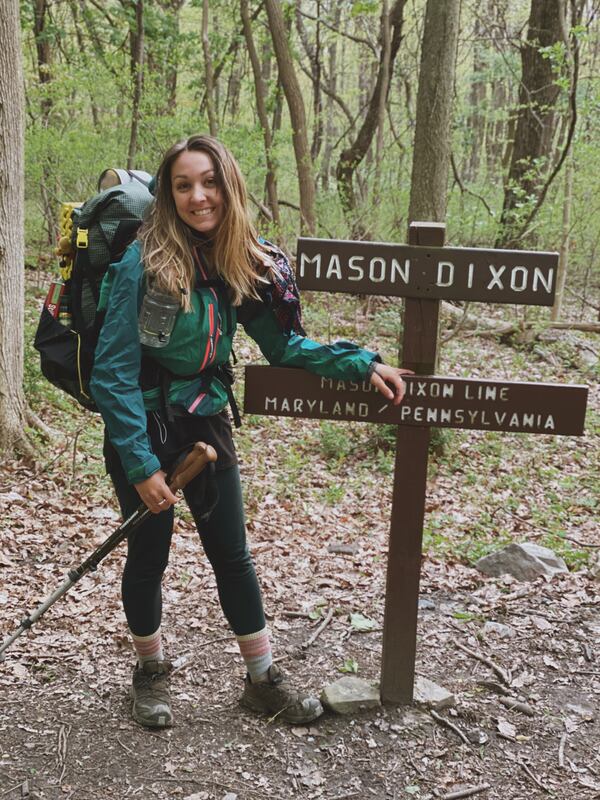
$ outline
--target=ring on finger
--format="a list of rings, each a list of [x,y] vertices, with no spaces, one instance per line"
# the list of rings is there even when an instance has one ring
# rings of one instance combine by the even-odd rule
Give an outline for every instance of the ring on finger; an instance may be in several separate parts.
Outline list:
[[[162,505],[166,502],[166,498],[163,498],[162,500],[157,503],[158,506]]]

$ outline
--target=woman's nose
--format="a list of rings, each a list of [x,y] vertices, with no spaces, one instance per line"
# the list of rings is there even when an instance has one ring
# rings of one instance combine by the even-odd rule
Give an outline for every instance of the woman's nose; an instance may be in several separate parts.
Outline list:
[[[199,202],[203,201],[206,197],[206,193],[202,185],[198,184],[199,185],[194,185],[192,193],[192,198],[195,202]]]

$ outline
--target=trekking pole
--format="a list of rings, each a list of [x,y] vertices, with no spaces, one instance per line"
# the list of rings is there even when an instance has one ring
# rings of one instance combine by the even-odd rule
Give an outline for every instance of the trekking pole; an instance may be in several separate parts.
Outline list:
[[[150,510],[142,503],[135,512],[126,520],[80,565],[70,570],[66,579],[32,614],[24,618],[15,632],[5,639],[0,646],[0,662],[4,660],[4,653],[23,632],[28,629],[85,574],[96,570],[99,563],[122,541],[151,514]],[[208,463],[216,460],[217,456],[214,448],[201,442],[197,442],[167,480],[171,491],[175,492],[182,489],[205,468]]]

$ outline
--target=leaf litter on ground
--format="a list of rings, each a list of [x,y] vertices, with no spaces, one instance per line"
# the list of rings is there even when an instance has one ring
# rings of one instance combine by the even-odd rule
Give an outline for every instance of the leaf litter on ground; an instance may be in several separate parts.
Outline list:
[[[28,781],[38,797],[137,796],[222,798],[228,792],[251,798],[367,796],[426,796],[490,782],[485,798],[546,797],[536,780],[559,796],[593,798],[600,769],[598,713],[576,714],[570,706],[597,709],[600,691],[599,585],[587,574],[587,554],[562,535],[600,543],[592,500],[598,390],[591,390],[590,434],[580,440],[456,431],[448,438],[444,454],[431,458],[421,590],[433,604],[418,620],[417,671],[451,690],[457,699],[451,720],[481,745],[471,749],[450,730],[415,708],[389,706],[351,718],[326,716],[304,735],[244,713],[236,706],[244,678],[236,647],[219,608],[214,579],[187,516],[180,510],[164,590],[164,634],[168,656],[185,658],[173,677],[177,727],[154,735],[129,720],[127,690],[134,659],[118,594],[124,547],[112,555],[14,645],[0,671],[0,790]],[[372,682],[379,680],[393,455],[373,448],[373,425],[336,423],[345,456],[333,459],[324,454],[319,421],[256,418],[237,437],[246,498],[247,522],[277,659],[286,672],[315,692],[338,677],[340,664]],[[0,627],[2,637],[118,524],[116,505],[97,448],[97,417],[79,436],[75,480],[69,451],[45,473],[16,460],[0,466],[0,509],[2,516]],[[572,569],[568,574],[524,584],[508,578],[487,578],[472,567],[476,556],[512,540],[559,544]],[[522,372],[518,352],[491,342],[454,338],[443,352],[439,372],[513,379]],[[534,718],[500,703],[503,693],[488,686],[497,678],[491,668],[457,648],[459,642],[511,674],[510,695],[534,708]],[[527,380],[584,382],[585,375],[531,358]],[[64,724],[72,725],[62,776],[57,767],[57,736]],[[511,626],[518,634],[512,638],[482,634],[486,621]],[[301,647],[330,608],[332,620],[308,649]],[[558,764],[558,749],[565,733],[565,769]],[[243,345],[247,361],[257,358],[250,342]],[[352,545],[347,551],[330,552],[331,543]]]

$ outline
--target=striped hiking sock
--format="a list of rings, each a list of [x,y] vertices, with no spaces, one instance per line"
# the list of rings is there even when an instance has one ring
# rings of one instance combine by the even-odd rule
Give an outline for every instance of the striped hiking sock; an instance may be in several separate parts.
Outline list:
[[[131,633],[138,660],[138,664],[141,666],[145,663],[151,661],[163,661],[164,659],[161,637],[161,631],[160,626],[155,633],[147,636],[137,636]]]
[[[272,654],[269,639],[268,629],[266,627],[257,632],[236,637],[240,651],[245,663],[251,681],[256,682],[264,680],[268,670],[272,663]]]

